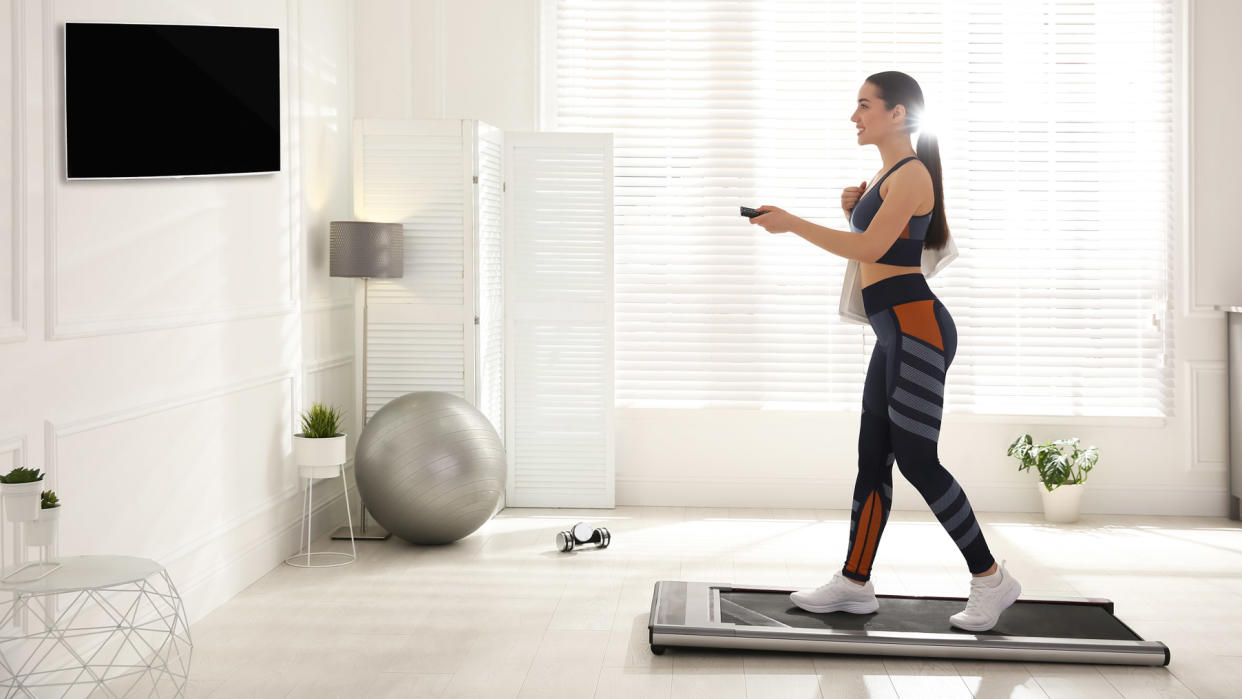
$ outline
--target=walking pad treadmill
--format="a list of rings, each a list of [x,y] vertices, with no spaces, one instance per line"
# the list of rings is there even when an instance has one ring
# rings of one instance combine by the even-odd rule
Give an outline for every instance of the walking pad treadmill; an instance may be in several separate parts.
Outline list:
[[[870,615],[839,612],[816,614],[798,608],[788,599],[792,590],[698,582],[660,581],[655,584],[649,623],[651,652],[662,655],[667,645],[832,653],[1162,666],[1170,662],[1170,649],[1161,642],[1145,640],[1113,615],[1113,602],[1097,598],[1062,598],[1020,599],[1004,611],[998,623],[988,632],[970,632],[951,626],[949,617],[965,608],[966,598],[953,597],[878,595],[879,609]]]

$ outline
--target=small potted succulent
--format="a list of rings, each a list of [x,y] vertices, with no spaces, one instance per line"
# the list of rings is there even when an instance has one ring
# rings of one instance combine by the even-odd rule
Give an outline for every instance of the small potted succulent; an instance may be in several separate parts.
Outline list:
[[[38,516],[40,508],[40,494],[42,490],[43,476],[39,469],[17,467],[0,477],[0,495],[3,499],[6,520],[10,522],[34,521]]]
[[[1098,448],[1094,446],[1079,451],[1077,438],[1052,441],[1044,445],[1035,445],[1028,433],[1016,438],[1009,448],[1008,455],[1020,459],[1019,470],[1029,470],[1032,466],[1037,469],[1041,481],[1039,485],[1046,519],[1051,522],[1075,522],[1079,516],[1079,505],[1087,474],[1098,461]]]
[[[328,407],[320,403],[315,403],[311,409],[302,414],[302,432],[294,435],[294,454],[301,476],[309,478],[325,478],[339,476],[342,465],[347,461],[346,448],[346,435],[338,431],[342,414],[337,409]]]
[[[28,524],[27,544],[37,546],[50,546],[54,540],[60,512],[60,503],[54,491],[43,491],[41,497],[41,505],[37,520]]]

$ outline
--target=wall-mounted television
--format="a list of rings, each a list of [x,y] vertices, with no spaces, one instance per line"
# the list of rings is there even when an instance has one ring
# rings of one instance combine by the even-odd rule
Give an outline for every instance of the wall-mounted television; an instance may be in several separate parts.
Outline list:
[[[180,177],[272,173],[281,169],[279,29],[256,27],[66,22],[64,48],[66,178],[77,179]]]

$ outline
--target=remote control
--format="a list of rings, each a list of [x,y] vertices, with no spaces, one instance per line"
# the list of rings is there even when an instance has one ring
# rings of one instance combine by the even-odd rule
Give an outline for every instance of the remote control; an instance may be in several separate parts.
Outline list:
[[[749,207],[741,206],[741,215],[749,218],[753,218],[762,215],[768,212],[761,212]]]

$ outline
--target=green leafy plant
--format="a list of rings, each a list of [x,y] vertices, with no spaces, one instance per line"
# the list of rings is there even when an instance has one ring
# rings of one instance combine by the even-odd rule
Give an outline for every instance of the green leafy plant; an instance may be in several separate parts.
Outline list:
[[[1071,485],[1085,482],[1088,473],[1098,461],[1098,448],[1094,446],[1084,450],[1078,448],[1079,439],[1055,440],[1043,445],[1034,445],[1030,434],[1020,435],[1009,447],[1007,455],[1017,457],[1020,461],[1019,470],[1027,471],[1032,467],[1036,468],[1044,485],[1049,492],[1062,485]]]
[[[41,497],[41,509],[51,509],[60,506],[60,503],[54,491],[43,491]]]
[[[330,408],[320,403],[315,403],[310,410],[306,411],[302,414],[302,436],[309,438],[327,438],[338,436],[338,429],[341,418],[341,412],[334,408]]]
[[[39,469],[31,469],[23,467],[16,467],[7,474],[0,477],[0,483],[12,484],[29,483],[41,480],[43,476]]]

